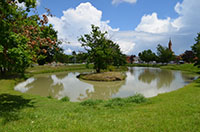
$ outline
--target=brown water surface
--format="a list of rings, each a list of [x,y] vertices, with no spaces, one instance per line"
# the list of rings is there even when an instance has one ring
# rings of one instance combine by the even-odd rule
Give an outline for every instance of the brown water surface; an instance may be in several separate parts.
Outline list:
[[[49,74],[38,75],[28,79],[24,82],[20,83],[16,86],[15,85],[15,90],[20,91],[24,93],[28,93],[37,95],[46,96],[51,96],[60,99],[63,97],[68,96],[72,102],[80,101],[90,99],[107,99],[117,97],[126,97],[131,96],[137,93],[141,93],[146,97],[150,97],[157,96],[158,94],[172,91],[176,90],[193,81],[198,76],[191,74],[187,74],[180,71],[165,70],[157,68],[139,67],[131,67],[126,73],[127,77],[125,81],[103,82],[79,80],[76,76],[80,73],[76,72],[63,73],[53,74],[49,75]]]

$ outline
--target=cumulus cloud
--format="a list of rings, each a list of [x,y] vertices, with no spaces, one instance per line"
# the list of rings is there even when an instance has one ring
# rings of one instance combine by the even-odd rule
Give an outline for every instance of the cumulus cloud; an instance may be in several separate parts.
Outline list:
[[[145,49],[155,49],[158,43],[165,45],[163,46],[167,46],[170,37],[171,39],[172,37],[173,47],[173,48],[176,54],[178,54],[183,53],[186,49],[190,49],[191,45],[195,44],[194,43],[194,39],[196,36],[197,32],[200,32],[199,22],[200,20],[199,11],[200,13],[200,2],[197,0],[183,0],[182,3],[178,2],[174,8],[174,9],[177,13],[179,15],[176,19],[172,19],[169,17],[165,19],[159,19],[157,13],[147,14],[149,15],[144,15],[141,19],[141,21],[135,29],[134,31],[128,31],[124,34],[129,34],[127,38],[127,39],[131,40],[135,42],[135,44],[133,52],[137,53]],[[118,33],[119,35],[117,36],[121,35],[125,33]]]
[[[129,3],[131,3],[132,4],[137,2],[137,0],[112,0],[112,4],[119,4],[124,2]]]
[[[167,17],[164,19],[160,19],[158,14],[155,12],[151,14],[147,14],[142,17],[141,21],[135,29],[131,31],[119,31],[119,29],[114,29],[109,25],[109,21],[102,21],[102,12],[96,8],[88,2],[86,3],[82,3],[74,9],[70,9],[63,11],[63,16],[59,18],[55,17],[49,18],[50,23],[52,23],[57,31],[58,31],[58,35],[60,39],[64,39],[70,42],[70,44],[63,44],[64,49],[67,54],[72,52],[73,50],[77,51],[82,49],[80,44],[77,40],[77,38],[86,33],[89,33],[91,30],[91,23],[100,27],[102,31],[109,31],[109,37],[114,41],[118,43],[123,53],[130,54],[137,54],[142,51],[146,49],[151,49],[155,52],[157,44],[161,44],[167,46],[170,37],[172,39],[173,47],[176,54],[183,53],[185,49],[190,49],[190,46],[193,45],[197,32],[200,32],[200,28],[199,24],[200,18],[199,11],[200,13],[200,2],[197,0],[183,0],[182,2],[178,2],[174,8],[179,16],[174,19]],[[113,0],[113,2],[128,2],[121,0]],[[136,2],[136,0],[133,0],[132,3]]]
[[[106,31],[111,32],[117,31],[120,29],[114,29],[108,25],[109,23],[109,21],[102,21],[102,11],[99,10],[94,7],[91,3],[87,2],[88,3],[82,3],[79,5],[74,9],[73,8],[63,11],[63,15],[61,18],[55,17],[49,17],[49,22],[53,24],[55,28],[58,32],[59,39],[62,39],[67,41],[71,43],[70,44],[64,43],[63,45],[64,47],[75,46],[73,47],[81,46],[79,42],[76,40],[82,35],[88,33],[91,31],[91,24],[93,24],[97,26],[99,26],[102,31]],[[66,49],[64,50],[69,50],[67,49]]]
[[[172,23],[181,29],[181,31],[185,31],[189,32],[190,31],[195,32],[199,32],[200,30],[199,26],[200,16],[199,14],[200,10],[200,2],[197,0],[185,0],[181,3],[178,2],[175,7],[175,11],[179,14],[179,17]]]
[[[41,0],[37,0],[36,3],[37,6],[40,6],[41,2]]]
[[[172,22],[171,24],[171,18],[169,17],[165,19],[160,19],[157,17],[157,13],[153,12],[155,13],[153,13],[150,15],[144,15],[141,20],[140,24],[137,26],[135,30],[138,31],[146,32],[151,33],[164,33],[173,31],[177,30],[176,26],[173,26]]]

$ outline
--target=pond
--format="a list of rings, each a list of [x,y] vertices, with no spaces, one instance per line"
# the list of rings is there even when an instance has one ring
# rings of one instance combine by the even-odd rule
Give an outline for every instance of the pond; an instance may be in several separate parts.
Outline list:
[[[156,96],[159,94],[168,92],[176,90],[191,82],[197,78],[197,76],[192,74],[188,74],[180,71],[175,71],[156,68],[144,67],[132,67],[126,72],[127,78],[123,81],[106,82],[90,81],[80,80],[76,77],[80,72],[70,72],[66,73],[48,74],[38,75],[28,79],[24,82],[20,83],[15,86],[15,90],[36,95],[47,96],[51,96],[60,99],[66,96],[70,97],[70,101],[74,102],[81,101],[89,99],[108,99],[118,97],[125,97],[132,96],[137,93],[143,94],[146,97],[151,97]]]

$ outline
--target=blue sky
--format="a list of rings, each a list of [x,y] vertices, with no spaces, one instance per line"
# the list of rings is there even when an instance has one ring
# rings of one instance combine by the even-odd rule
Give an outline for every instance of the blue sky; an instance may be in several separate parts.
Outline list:
[[[155,52],[157,44],[161,44],[166,47],[170,37],[172,40],[174,53],[178,54],[182,53],[186,50],[191,48],[190,47],[194,42],[194,37],[196,37],[197,32],[200,32],[200,18],[198,12],[200,12],[200,0],[56,0],[39,0],[38,11],[41,15],[45,12],[44,7],[50,8],[55,17],[49,18],[49,22],[53,24],[58,33],[59,38],[70,42],[70,44],[64,42],[62,46],[64,48],[66,54],[70,54],[73,50],[78,51],[83,50],[77,40],[80,35],[90,32],[90,25],[94,24],[98,26],[104,31],[108,31],[109,33],[108,37],[119,44],[122,51],[126,54],[137,54],[142,51],[146,49],[151,49]]]

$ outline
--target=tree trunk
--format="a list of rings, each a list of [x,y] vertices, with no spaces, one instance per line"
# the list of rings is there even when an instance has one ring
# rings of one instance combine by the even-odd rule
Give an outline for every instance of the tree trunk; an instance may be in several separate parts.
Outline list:
[[[100,68],[97,68],[96,71],[98,73],[100,73]]]

